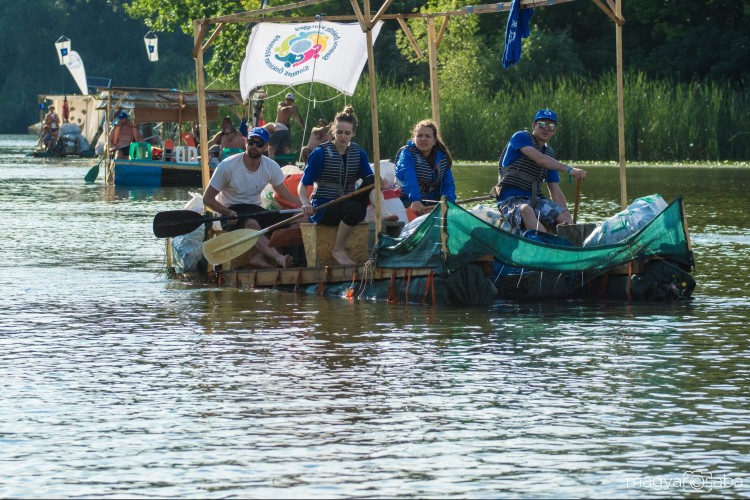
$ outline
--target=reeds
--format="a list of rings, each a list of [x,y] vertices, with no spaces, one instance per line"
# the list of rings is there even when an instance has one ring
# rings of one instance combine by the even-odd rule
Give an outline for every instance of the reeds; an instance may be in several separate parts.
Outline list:
[[[532,81],[522,89],[500,89],[493,96],[483,91],[453,93],[448,89],[440,89],[441,135],[457,160],[496,161],[500,150],[514,132],[530,127],[535,112],[542,107],[556,110],[560,127],[552,142],[561,159],[572,161],[612,161],[618,158],[618,129],[616,85],[614,73],[595,81],[565,78]],[[746,90],[738,90],[712,83],[677,83],[665,80],[649,81],[641,74],[629,74],[625,80],[625,127],[626,159],[642,161],[706,161],[747,160],[750,156],[750,96]],[[378,105],[380,151],[382,158],[392,158],[408,138],[415,123],[431,116],[430,90],[422,86],[397,85],[386,81],[376,81]],[[303,120],[308,119],[308,131],[319,117],[329,120],[348,103],[352,105],[360,121],[356,140],[372,157],[372,142],[369,87],[363,77],[353,97],[346,97],[323,85],[299,86],[295,90]],[[273,120],[277,98],[267,102],[266,120]],[[272,87],[268,93],[282,93],[285,89]]]

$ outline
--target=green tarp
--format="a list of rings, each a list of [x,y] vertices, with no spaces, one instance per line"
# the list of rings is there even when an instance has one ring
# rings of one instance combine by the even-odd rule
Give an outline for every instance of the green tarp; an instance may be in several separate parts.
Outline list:
[[[589,247],[556,246],[542,243],[501,230],[487,223],[451,202],[447,202],[447,211],[444,216],[439,205],[433,211],[412,234],[400,240],[384,236],[377,253],[379,267],[430,267],[439,272],[450,272],[481,256],[490,254],[502,265],[530,270],[560,272],[590,272],[596,274],[631,261],[659,257],[674,261],[689,268],[692,267],[692,256],[687,235],[684,228],[681,199],[677,199],[640,230],[617,244]],[[441,229],[444,224],[447,231],[446,245],[447,253],[443,252]]]

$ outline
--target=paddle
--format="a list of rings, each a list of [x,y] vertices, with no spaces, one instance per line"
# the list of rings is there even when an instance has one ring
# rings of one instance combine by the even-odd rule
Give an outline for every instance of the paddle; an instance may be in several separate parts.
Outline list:
[[[472,202],[489,200],[491,199],[495,199],[495,197],[488,195],[484,195],[482,196],[458,200],[454,204],[459,205]],[[437,204],[441,202],[438,200],[424,200],[425,203],[432,203]]]
[[[260,211],[250,214],[239,214],[236,216],[227,216],[205,217],[192,210],[177,210],[160,212],[155,215],[153,222],[153,229],[154,235],[158,238],[172,237],[187,234],[193,231],[206,222],[230,220],[242,217],[248,217],[280,213],[299,213],[301,209],[287,209],[274,211],[266,210]]]
[[[204,242],[202,247],[203,255],[210,264],[217,265],[231,260],[238,257],[252,248],[259,237],[305,216],[303,212],[283,221],[258,231],[250,229],[238,229],[233,231],[213,238]],[[324,208],[361,194],[372,189],[375,185],[371,184],[351,193],[330,201],[314,208],[316,212]]]
[[[104,154],[102,156],[97,164],[89,170],[84,179],[86,183],[93,183],[96,179],[98,177],[100,165],[104,159]]]

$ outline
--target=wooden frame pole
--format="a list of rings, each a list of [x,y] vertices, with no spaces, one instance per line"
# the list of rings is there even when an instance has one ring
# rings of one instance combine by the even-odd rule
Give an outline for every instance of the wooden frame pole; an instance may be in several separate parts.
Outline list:
[[[625,135],[624,126],[625,122],[624,109],[624,88],[623,65],[622,50],[623,46],[622,41],[622,24],[616,22],[615,27],[616,31],[617,83],[618,117],[618,141],[621,195],[621,208],[624,209],[627,205],[627,189],[625,147]],[[616,10],[615,14],[617,18],[621,18],[621,0],[616,0]]]
[[[375,211],[375,227],[374,244],[377,248],[379,241],[379,235],[382,225],[381,209],[382,191],[380,172],[379,129],[379,124],[376,89],[375,88],[375,77],[374,58],[370,2],[369,0],[364,0],[364,13],[365,26],[363,27],[366,37],[368,57],[368,75],[370,95],[370,104],[372,128],[373,151],[374,189],[376,194],[374,207]],[[356,4],[357,0],[352,0],[352,4]]]
[[[436,35],[435,22],[434,18],[428,18],[427,23],[429,72],[430,80],[432,115],[432,120],[440,131],[440,107],[439,84],[439,77],[437,63],[437,39]]]
[[[202,47],[202,37],[205,32],[202,24],[206,21],[194,20],[194,38],[195,46],[199,48],[195,56],[196,74],[196,85],[198,109],[199,131],[200,159],[203,191],[207,188],[210,179],[209,158],[207,144],[208,140],[207,135],[207,117],[205,95],[204,54]]]

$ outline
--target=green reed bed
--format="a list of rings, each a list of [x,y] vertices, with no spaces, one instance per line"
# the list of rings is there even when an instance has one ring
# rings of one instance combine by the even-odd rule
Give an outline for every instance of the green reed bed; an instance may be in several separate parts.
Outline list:
[[[534,113],[540,108],[549,107],[557,112],[560,127],[552,142],[561,159],[573,161],[612,161],[618,158],[616,77],[612,73],[596,81],[562,78],[555,81],[543,80],[530,82],[524,89],[500,89],[493,95],[483,91],[456,92],[443,88],[441,92],[441,132],[455,159],[470,161],[496,161],[499,151],[515,131],[530,127]],[[750,97],[746,90],[738,90],[712,83],[681,84],[665,80],[649,81],[641,74],[631,74],[625,78],[625,123],[626,159],[646,162],[747,160],[750,156]],[[410,130],[417,121],[431,117],[430,91],[422,85],[414,87],[377,80],[380,150],[381,158],[393,158],[397,150],[410,136]],[[356,141],[372,156],[371,126],[369,88],[364,78],[353,96],[347,97],[321,85],[301,86],[295,89],[303,120],[308,116],[308,131],[319,117],[329,120],[348,103],[352,105],[360,120]],[[278,96],[267,102],[266,119],[273,120]],[[283,95],[284,88],[273,86],[266,91]],[[295,132],[295,144],[299,137]]]

